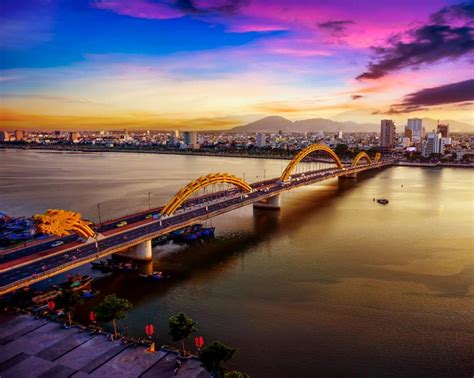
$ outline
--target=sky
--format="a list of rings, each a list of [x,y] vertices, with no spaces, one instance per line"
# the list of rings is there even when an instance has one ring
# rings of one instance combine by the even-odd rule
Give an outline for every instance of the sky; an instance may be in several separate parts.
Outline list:
[[[0,128],[57,129],[225,129],[271,115],[278,115],[294,120],[313,118],[330,118],[360,122],[378,122],[385,117],[403,123],[412,116],[455,120],[474,124],[474,1],[425,0],[80,0],[0,0]]]

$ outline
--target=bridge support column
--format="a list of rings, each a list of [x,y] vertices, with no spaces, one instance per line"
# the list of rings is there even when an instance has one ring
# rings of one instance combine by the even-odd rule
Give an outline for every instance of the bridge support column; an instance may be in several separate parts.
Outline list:
[[[127,253],[127,257],[128,257],[134,260],[141,261],[151,261],[153,257],[152,252],[152,245],[151,240],[147,240],[147,241],[141,243],[131,248],[129,252]]]
[[[280,195],[275,195],[275,196],[267,198],[261,201],[257,202],[253,204],[254,208],[268,209],[272,209],[279,210],[281,207],[281,200]]]

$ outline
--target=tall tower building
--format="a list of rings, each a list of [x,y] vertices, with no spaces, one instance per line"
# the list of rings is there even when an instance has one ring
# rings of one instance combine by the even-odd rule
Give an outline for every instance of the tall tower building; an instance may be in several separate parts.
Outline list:
[[[444,154],[444,145],[442,141],[442,138],[441,133],[437,132],[432,132],[427,134],[426,139],[423,144],[422,154],[424,157],[428,157],[432,154]]]
[[[395,125],[393,121],[391,120],[381,120],[381,124],[380,143],[381,147],[392,148],[395,146]]]
[[[265,147],[266,143],[266,138],[264,134],[258,133],[256,135],[256,146],[259,148]]]
[[[440,135],[444,138],[449,138],[449,124],[438,124],[437,127],[437,131],[442,134]]]
[[[22,130],[16,130],[15,133],[15,140],[18,141],[22,141],[24,136]]]
[[[183,142],[188,146],[193,149],[195,149],[199,148],[199,146],[197,142],[197,133],[193,131],[189,132],[184,132],[183,135]]]
[[[421,118],[411,118],[413,119],[408,119],[407,124],[407,128],[412,130],[412,140],[414,143],[418,143],[424,138],[424,134],[423,121]]]

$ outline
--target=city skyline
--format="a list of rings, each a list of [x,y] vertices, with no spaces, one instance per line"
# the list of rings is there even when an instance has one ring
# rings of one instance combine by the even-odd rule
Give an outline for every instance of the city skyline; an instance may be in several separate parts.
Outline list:
[[[472,123],[474,84],[469,65],[472,60],[474,3],[436,0],[429,2],[387,1],[380,5],[365,1],[352,4],[303,1],[195,1],[82,1],[67,2],[33,0],[21,3],[3,1],[1,34],[3,43],[1,50],[2,125],[9,129],[118,129],[122,128],[161,129],[227,129],[271,115],[280,115],[293,121],[317,117],[376,123],[385,118],[401,123],[408,118],[427,117]]]

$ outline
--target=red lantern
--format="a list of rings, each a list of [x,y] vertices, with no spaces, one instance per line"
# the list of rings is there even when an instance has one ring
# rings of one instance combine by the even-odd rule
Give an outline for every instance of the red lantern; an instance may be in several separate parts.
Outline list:
[[[154,332],[154,328],[152,324],[148,324],[150,325],[146,325],[145,330],[145,331],[147,335],[147,336],[151,337],[152,336]]]
[[[95,316],[94,312],[91,311],[89,315],[89,319],[91,322],[95,322]]]
[[[55,306],[56,306],[55,302],[51,301],[50,300],[47,304],[48,308],[50,311],[54,310]]]
[[[202,336],[198,337],[195,337],[195,345],[198,349],[202,348],[203,344],[204,346],[204,341]]]

